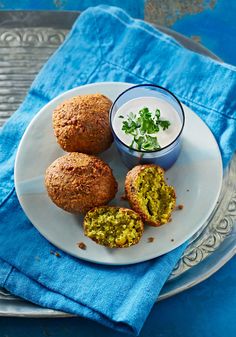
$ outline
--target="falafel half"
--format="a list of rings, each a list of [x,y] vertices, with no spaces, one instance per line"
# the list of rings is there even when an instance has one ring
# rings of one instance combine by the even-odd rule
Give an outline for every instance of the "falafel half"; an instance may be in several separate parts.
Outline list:
[[[106,206],[102,207],[97,207],[89,211],[86,215],[84,219],[84,234],[91,239],[97,243],[106,247],[111,248],[126,248],[136,244],[140,241],[144,230],[144,226],[141,217],[137,213],[132,210],[125,208],[113,207]]]
[[[67,154],[55,160],[48,168],[45,175],[45,183],[49,197],[59,207],[71,213],[85,213],[90,209],[97,206],[106,205],[110,200],[114,198],[117,191],[117,183],[112,173],[111,167],[97,157],[75,152]]]
[[[176,203],[176,196],[174,187],[167,185],[164,178],[164,170],[160,167],[154,164],[150,164],[146,165],[140,165],[136,166],[130,171],[128,173],[126,177],[125,186],[126,195],[132,209],[139,213],[144,222],[149,225],[157,227],[168,222]]]
[[[74,97],[61,103],[53,112],[53,123],[54,133],[57,139],[58,144],[62,147],[62,149],[68,152],[82,152],[88,154],[96,154],[104,151],[109,148],[113,141],[113,137],[111,131],[109,121],[109,111],[112,104],[109,98],[101,94],[91,94],[89,95],[83,95]]]

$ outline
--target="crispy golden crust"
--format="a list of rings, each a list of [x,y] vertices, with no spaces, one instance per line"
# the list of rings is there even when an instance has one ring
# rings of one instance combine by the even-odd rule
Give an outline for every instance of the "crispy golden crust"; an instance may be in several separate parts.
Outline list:
[[[84,234],[98,244],[102,245],[108,248],[126,248],[136,244],[139,242],[143,234],[144,230],[144,225],[142,220],[139,214],[128,208],[111,206],[103,206],[99,207],[96,207],[90,210],[85,216],[83,224],[84,230]],[[89,223],[89,219],[95,215],[96,216],[98,212],[105,214],[106,218],[110,216],[112,211],[119,212],[119,215],[127,216],[131,219],[129,220],[135,219],[137,227],[136,230],[136,235],[134,239],[130,242],[126,241],[125,243],[110,242],[105,240],[99,240],[98,236],[94,235],[91,235],[90,231],[91,229],[91,224]],[[121,226],[124,225],[122,221]],[[101,229],[101,226],[99,226],[99,229]]]
[[[57,139],[58,144],[67,152],[81,152],[89,154],[96,154],[104,151],[112,144],[113,139],[109,123],[109,110],[112,104],[112,103],[106,96],[99,94],[89,94],[91,95],[77,96],[62,103],[53,111],[53,123],[54,133]]]
[[[164,169],[154,164],[147,164],[145,165],[140,165],[136,166],[131,170],[128,172],[126,177],[125,184],[125,190],[126,196],[130,204],[131,208],[135,211],[140,214],[141,217],[145,223],[151,226],[157,227],[163,224],[161,221],[153,221],[153,219],[151,219],[149,214],[141,209],[140,202],[137,197],[137,191],[135,187],[135,183],[140,173],[150,167],[156,168],[157,174],[163,175],[163,179],[164,177]],[[173,187],[170,187],[170,194],[173,199],[174,204],[173,205],[170,211],[166,220],[167,223],[170,220],[171,216],[171,211],[174,209],[176,200],[176,195]]]
[[[75,152],[77,153],[70,153],[59,158],[50,165],[46,171],[45,178],[45,184],[50,198],[57,206],[71,213],[84,213],[94,207],[107,204],[110,200],[114,198],[117,191],[117,183],[113,175],[110,167],[100,159],[97,157]]]

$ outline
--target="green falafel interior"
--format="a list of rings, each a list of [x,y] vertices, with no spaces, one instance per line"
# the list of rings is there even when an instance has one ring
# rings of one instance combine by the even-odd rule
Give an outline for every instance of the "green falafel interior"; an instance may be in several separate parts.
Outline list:
[[[143,233],[144,227],[143,223],[139,215],[130,209],[115,207],[104,206],[106,207],[97,207],[89,211],[86,215],[84,219],[84,234],[91,239],[97,243],[101,245],[105,246],[109,248],[122,248],[129,247],[133,245],[138,243]]]
[[[137,199],[142,212],[148,215],[148,220],[155,222],[160,222],[160,224],[164,224],[168,222],[172,211],[175,206],[175,192],[173,187],[166,184],[164,177],[164,171],[162,172],[154,167],[151,166],[140,172],[135,182],[135,187],[137,191]]]

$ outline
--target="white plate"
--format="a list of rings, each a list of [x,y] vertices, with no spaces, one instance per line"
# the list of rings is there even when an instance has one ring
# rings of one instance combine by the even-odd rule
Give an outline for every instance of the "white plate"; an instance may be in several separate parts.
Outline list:
[[[95,243],[83,235],[82,221],[84,217],[73,215],[62,210],[53,204],[47,194],[44,184],[44,173],[47,167],[57,158],[65,153],[58,145],[54,136],[52,126],[52,111],[61,102],[76,95],[95,93],[102,93],[113,100],[123,91],[132,85],[127,83],[106,82],[91,84],[75,88],[62,94],[43,107],[27,128],[18,148],[15,165],[15,184],[17,196],[24,211],[32,223],[45,238],[62,250],[76,257],[97,263],[117,265],[137,263],[154,258],[166,253],[179,246],[193,235],[202,225],[210,215],[217,201],[220,192],[222,181],[222,166],[221,157],[218,146],[211,132],[201,119],[187,107],[183,105],[186,117],[185,127],[182,135],[183,145],[180,156],[175,164],[166,174],[169,183],[175,187],[177,198],[177,204],[184,204],[184,209],[173,213],[172,222],[158,228],[146,226],[144,235],[138,245],[123,249],[108,249]],[[119,190],[115,199],[109,204],[114,205],[128,206],[127,202],[120,200],[124,190],[124,181],[127,170],[122,163],[114,146],[105,152],[101,156],[111,167],[119,185]],[[77,242],[85,242],[87,250],[78,249]],[[154,242],[148,243],[148,237],[154,237]]]

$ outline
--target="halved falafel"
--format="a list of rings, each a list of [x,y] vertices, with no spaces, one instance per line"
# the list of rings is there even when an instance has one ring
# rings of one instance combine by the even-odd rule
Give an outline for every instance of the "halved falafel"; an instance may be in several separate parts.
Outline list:
[[[49,197],[59,207],[71,213],[85,213],[90,209],[97,206],[106,205],[110,200],[114,198],[117,191],[117,183],[112,173],[111,169],[107,164],[97,157],[75,152],[67,154],[55,160],[48,168],[45,175],[45,183]]]
[[[167,185],[164,178],[164,170],[159,166],[152,164],[140,165],[136,166],[130,171],[128,173],[126,177],[125,186],[126,195],[132,209],[139,213],[143,220],[149,225],[156,227],[166,223],[170,220],[171,213],[175,206],[176,202],[176,197],[174,187]]]
[[[144,226],[140,216],[132,210],[125,208],[113,207],[106,206],[102,207],[97,207],[89,211],[86,215],[84,219],[84,234],[91,239],[97,243],[106,247],[113,248],[124,248],[129,247],[138,243],[142,236],[144,230]]]
[[[53,112],[53,123],[54,133],[57,139],[58,144],[67,152],[82,152],[88,154],[96,154],[104,151],[109,148],[113,140],[113,139],[109,123],[109,111],[112,104],[109,98],[101,94],[92,94],[88,95],[83,95],[74,97],[61,103]]]

